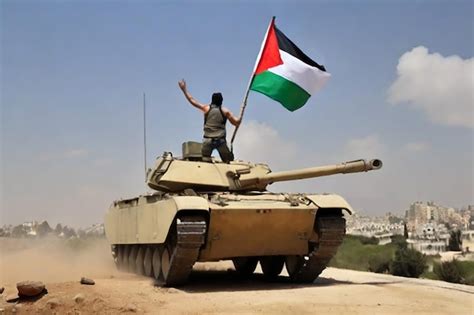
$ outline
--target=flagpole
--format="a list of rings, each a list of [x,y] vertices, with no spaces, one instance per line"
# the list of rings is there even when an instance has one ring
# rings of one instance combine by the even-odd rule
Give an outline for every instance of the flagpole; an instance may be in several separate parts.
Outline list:
[[[236,134],[241,124],[245,109],[247,105],[247,101],[250,90],[250,87],[252,83],[254,76],[253,71],[252,74],[249,80],[246,91],[241,107],[239,116],[240,124],[235,127],[231,140],[231,152],[233,152],[233,143],[236,136]]]
[[[144,159],[145,177],[145,183],[147,180],[147,150],[146,131],[146,97],[144,92],[143,95],[143,131],[144,149]]]
[[[268,27],[258,55],[255,63],[254,68],[250,77],[245,94],[241,107],[241,108],[239,116],[240,124],[235,127],[231,140],[231,152],[233,152],[233,143],[235,139],[238,130],[242,121],[246,106],[247,106],[248,95],[249,95],[251,85],[253,81],[255,75],[254,75],[264,48],[266,43],[269,31],[275,19],[275,16],[273,16]]]

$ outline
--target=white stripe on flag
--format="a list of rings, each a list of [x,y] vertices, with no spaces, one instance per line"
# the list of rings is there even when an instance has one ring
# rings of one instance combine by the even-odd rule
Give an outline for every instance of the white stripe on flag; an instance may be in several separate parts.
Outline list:
[[[302,88],[311,95],[312,95],[323,87],[331,75],[328,73],[320,70],[305,63],[284,51],[280,50],[280,54],[283,62],[283,64],[269,69],[267,70],[283,77],[288,80],[293,82]]]

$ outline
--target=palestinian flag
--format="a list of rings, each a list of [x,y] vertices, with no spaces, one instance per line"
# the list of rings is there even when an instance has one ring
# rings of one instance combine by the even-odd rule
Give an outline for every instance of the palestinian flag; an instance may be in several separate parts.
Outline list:
[[[262,93],[276,101],[280,102],[284,107],[291,111],[294,111],[305,105],[310,96],[321,89],[330,76],[323,65],[319,65],[305,54],[275,26],[273,17],[268,29],[255,65],[254,74],[250,89]]]

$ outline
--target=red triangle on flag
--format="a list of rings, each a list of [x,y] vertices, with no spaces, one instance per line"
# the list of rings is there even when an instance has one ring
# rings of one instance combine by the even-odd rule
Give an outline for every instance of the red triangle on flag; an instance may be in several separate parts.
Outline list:
[[[274,18],[271,23],[268,31],[266,40],[257,66],[254,74],[256,75],[267,70],[267,69],[283,64],[280,54],[277,37],[274,26]]]

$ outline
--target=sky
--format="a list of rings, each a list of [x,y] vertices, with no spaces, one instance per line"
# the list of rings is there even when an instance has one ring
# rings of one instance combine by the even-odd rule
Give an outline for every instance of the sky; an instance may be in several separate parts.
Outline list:
[[[0,201],[0,225],[47,219],[52,224],[60,223],[78,227],[100,222],[113,200],[131,197],[150,191],[144,183],[144,164],[142,99],[145,92],[147,101],[147,162],[149,166],[166,150],[181,156],[181,144],[187,140],[201,141],[203,115],[188,104],[177,86],[178,79],[185,78],[192,96],[205,104],[213,92],[222,91],[225,106],[237,115],[268,23],[276,15],[276,26],[311,58],[325,66],[332,79],[302,108],[292,113],[263,95],[251,91],[243,121],[233,146],[237,159],[267,163],[274,171],[330,164],[362,158],[381,158],[385,165],[377,172],[343,175],[270,185],[268,190],[315,193],[330,192],[340,194],[361,214],[380,215],[390,212],[401,214],[415,201],[434,201],[441,205],[460,208],[474,203],[474,57],[474,10],[472,1],[107,1],[1,1],[0,5],[1,56]]]

